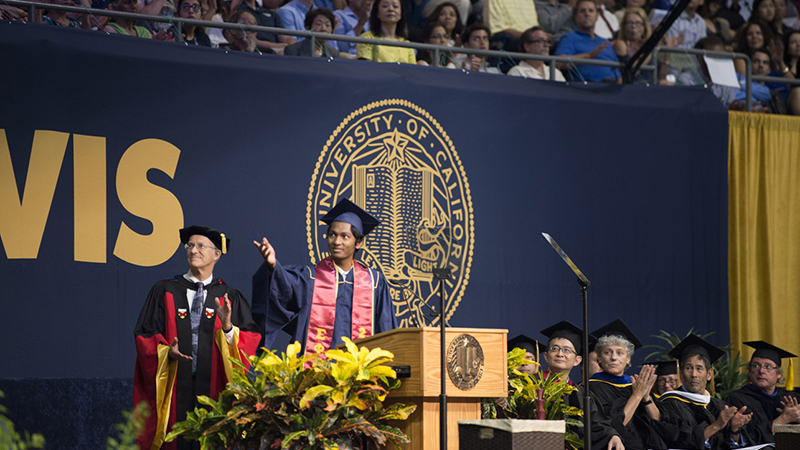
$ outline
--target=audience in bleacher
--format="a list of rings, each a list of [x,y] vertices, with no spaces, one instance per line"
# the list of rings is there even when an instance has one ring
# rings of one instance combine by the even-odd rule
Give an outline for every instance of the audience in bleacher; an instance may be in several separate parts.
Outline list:
[[[195,45],[207,47],[211,47],[211,42],[209,37],[205,32],[203,28],[188,24],[184,24],[181,28],[182,37],[184,42],[188,45]],[[200,0],[178,0],[178,11],[179,17],[190,19],[198,20],[202,12],[202,8]]]
[[[417,0],[272,0],[44,0],[54,4],[79,6],[219,22],[232,21],[240,24],[326,33],[406,43],[410,32],[414,41],[450,47],[452,51],[441,51],[436,65],[433,52],[376,44],[356,44],[315,39],[316,45],[283,34],[197,27],[183,24],[178,37],[175,23],[131,20],[73,12],[65,13],[40,7],[31,21],[65,27],[89,29],[195,45],[302,56],[349,57],[374,61],[429,65],[498,74],[508,70],[511,76],[549,79],[550,66],[542,61],[477,56],[459,52],[458,48],[487,50],[491,48],[533,54],[566,56],[577,61],[557,64],[560,70],[571,69],[568,78],[590,82],[622,82],[619,69],[575,63],[584,58],[626,63],[638,52],[653,33],[646,8],[672,7],[672,0],[616,0],[617,4],[624,2],[626,7],[614,12],[613,0],[491,0],[479,1]],[[732,51],[754,55],[752,74],[791,79],[797,78],[800,41],[795,7],[786,0],[754,0],[753,4],[739,0],[692,0],[669,29],[659,45]],[[728,108],[742,109],[743,91],[738,102],[734,93],[712,83],[703,60],[690,55],[664,55],[659,63],[661,84],[708,85]],[[770,111],[800,114],[800,88],[778,83],[753,83],[756,104],[771,102]],[[0,20],[28,20],[26,9],[0,4]],[[418,27],[421,8],[426,8],[425,28],[408,30],[409,6]],[[744,60],[733,60],[737,73],[745,74]],[[464,28],[471,2],[475,9],[470,26]],[[649,81],[653,74],[639,73],[636,78]],[[714,39],[700,43],[706,36],[720,38],[721,48]],[[566,72],[555,71],[556,80],[562,81]],[[649,55],[643,65],[653,64]],[[676,79],[664,76],[669,71]]]
[[[466,48],[480,50],[489,50],[489,38],[490,32],[488,26],[481,24],[470,24],[464,31],[462,35],[463,47]],[[487,65],[487,57],[485,56],[470,54],[461,54],[456,57],[456,66],[471,71],[498,74],[502,73],[498,68]]]
[[[252,31],[247,31],[243,29],[237,30],[226,30],[225,31],[226,38],[229,43],[229,49],[236,51],[249,52],[255,52],[257,41],[256,32]],[[238,11],[230,18],[230,22],[248,26],[256,26],[258,23],[256,17],[252,14],[246,11]]]
[[[617,55],[609,44],[609,40],[595,34],[595,24],[598,18],[597,8],[594,0],[578,0],[573,11],[573,18],[576,25],[576,30],[564,35],[559,43],[555,54],[561,56],[568,56],[574,59],[596,59],[614,62],[618,62]],[[619,69],[601,66],[575,65],[576,77],[579,81],[611,82],[619,81],[621,76]],[[561,63],[559,68],[563,69],[567,66]]]
[[[407,37],[406,16],[404,2],[399,0],[377,0],[373,5],[370,16],[370,31],[363,33],[361,38],[399,41],[404,43]],[[357,58],[377,62],[396,62],[412,64],[417,64],[413,49],[409,48],[386,46],[371,44],[357,44]]]
[[[444,2],[439,4],[428,17],[428,24],[435,22],[442,26],[445,30],[446,41],[446,45],[453,47],[461,45],[460,37],[464,29],[461,16],[458,10],[454,4],[450,2]]]
[[[572,18],[572,7],[568,4],[563,3],[558,0],[535,0],[535,4],[538,17],[539,26],[546,32],[551,35],[553,40],[557,41],[565,34],[574,30],[574,24]],[[631,0],[634,1],[644,1],[642,0]],[[570,0],[571,3],[575,0]]]
[[[287,46],[284,50],[284,54],[290,56],[321,57],[325,57],[338,58],[340,55],[339,51],[327,44],[325,39],[315,38],[313,49],[311,39],[306,39]],[[306,29],[316,33],[331,34],[335,20],[333,13],[328,8],[319,8],[310,11],[306,16],[304,25]]]
[[[434,45],[447,46],[447,34],[444,27],[437,22],[429,22],[423,31],[423,42]],[[417,54],[417,64],[425,66],[433,66],[434,52],[425,50],[419,50]],[[452,58],[452,52],[442,50],[439,54],[438,66],[448,68],[457,68]]]
[[[374,0],[348,0],[348,5],[343,9],[332,12],[339,23],[335,29],[334,34],[356,37],[360,37],[363,32],[369,31],[369,18]],[[348,54],[354,57],[356,56],[356,43],[337,41],[337,45],[339,52]]]
[[[278,28],[288,28],[295,29],[290,27],[285,27],[281,17],[275,9],[280,6],[281,0],[262,0],[262,7],[254,0],[232,0],[230,3],[231,12],[247,12],[255,18],[258,26]],[[295,42],[295,39],[287,35],[283,35],[261,31],[256,34],[256,44],[259,49],[264,50],[280,51],[287,45]],[[301,30],[305,14],[301,19]]]
[[[550,49],[552,45],[552,41],[549,34],[540,26],[536,26],[529,29],[524,32],[520,39],[521,52],[538,55],[549,55]],[[550,68],[544,61],[528,59],[513,67],[506,73],[511,76],[548,80],[550,79]],[[556,81],[566,81],[560,70],[554,68],[555,72],[554,76]]]

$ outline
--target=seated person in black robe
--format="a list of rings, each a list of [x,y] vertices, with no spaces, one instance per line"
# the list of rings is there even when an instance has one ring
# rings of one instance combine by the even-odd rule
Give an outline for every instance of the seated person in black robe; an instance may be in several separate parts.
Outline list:
[[[548,366],[542,373],[547,377],[559,377],[562,382],[574,385],[569,375],[571,370],[581,364],[582,360],[581,353],[583,338],[583,330],[568,321],[563,321],[541,331],[543,335],[549,338],[546,350],[543,354]],[[590,413],[591,421],[591,434],[592,444],[590,448],[594,450],[625,450],[618,432],[611,425],[611,421],[598,410],[596,402],[592,400]],[[569,394],[566,400],[567,405],[579,408],[584,411],[584,386],[580,385],[577,390]],[[582,429],[575,428],[574,432],[582,437]]]
[[[743,430],[744,425],[748,423],[752,415],[747,413],[746,407],[740,409],[725,404],[722,400],[712,397],[706,389],[707,383],[713,379],[713,362],[720,358],[725,352],[692,333],[674,348],[669,354],[679,360],[681,378],[683,385],[679,389],[664,393],[659,399],[663,410],[670,412],[669,417],[679,430],[677,437],[668,443],[674,448],[724,450],[745,447],[750,442]]]
[[[618,431],[626,450],[667,449],[665,439],[671,438],[675,431],[669,422],[662,422],[662,412],[654,402],[650,392],[656,379],[654,367],[650,365],[643,366],[638,376],[631,377],[625,374],[625,370],[630,367],[634,350],[643,345],[620,319],[590,333],[598,338],[595,348],[602,371],[591,376],[589,383],[591,395],[596,401],[601,412],[610,419],[613,427]]]
[[[729,395],[728,402],[737,407],[746,407],[753,417],[746,429],[753,441],[751,445],[756,445],[775,442],[773,431],[773,424],[800,424],[800,394],[776,386],[782,376],[781,359],[797,357],[793,354],[763,341],[753,341],[743,343],[756,349],[748,366],[748,374],[749,384]]]
[[[667,391],[671,391],[676,389],[678,385],[677,368],[677,361],[672,360],[670,361],[664,361],[654,362],[656,369],[656,381],[652,393],[653,396],[657,399]]]

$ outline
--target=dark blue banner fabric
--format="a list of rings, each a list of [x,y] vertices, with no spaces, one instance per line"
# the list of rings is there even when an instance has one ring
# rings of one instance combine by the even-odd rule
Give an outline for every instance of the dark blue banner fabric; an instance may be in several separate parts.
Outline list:
[[[231,247],[216,266],[214,274],[252,298],[251,278],[263,261],[252,240],[268,237],[283,264],[314,264],[326,255],[325,228],[318,219],[340,198],[348,198],[382,220],[358,257],[397,284],[391,290],[394,311],[402,325],[437,324],[421,299],[438,308],[437,285],[430,270],[446,265],[454,271],[446,290],[450,326],[498,328],[539,337],[538,330],[564,319],[581,324],[581,304],[576,277],[540,234],[548,231],[589,278],[590,328],[597,328],[620,316],[646,343],[660,330],[714,332],[714,343],[728,343],[727,267],[727,114],[707,89],[563,84],[415,66],[236,53],[78,30],[4,22],[0,26],[0,234],[0,269],[7,283],[0,316],[0,377],[132,377],[135,356],[133,329],[149,288],[159,280],[188,271],[177,229],[194,224],[215,227],[231,239]]]

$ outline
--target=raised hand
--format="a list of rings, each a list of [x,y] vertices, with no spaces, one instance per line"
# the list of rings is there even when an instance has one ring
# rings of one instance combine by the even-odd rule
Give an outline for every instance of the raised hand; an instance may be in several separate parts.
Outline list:
[[[737,411],[731,419],[730,423],[731,429],[734,433],[738,431],[749,422],[752,418],[752,413],[748,414],[746,412],[747,407],[743,406],[742,408]]]
[[[644,365],[637,376],[634,377],[632,387],[633,395],[643,399],[647,398],[649,396],[656,379],[655,370],[654,365]]]
[[[219,297],[215,297],[216,309],[217,315],[221,322],[223,332],[224,331],[228,331],[232,328],[231,317],[231,302],[228,297],[227,292],[221,300]]]
[[[254,245],[259,248],[260,253],[271,269],[274,269],[276,262],[276,256],[274,248],[264,236],[261,242],[253,241]]]
[[[796,397],[786,396],[781,400],[781,408],[776,409],[781,413],[781,417],[785,419],[785,423],[792,423],[800,421],[800,406]]]

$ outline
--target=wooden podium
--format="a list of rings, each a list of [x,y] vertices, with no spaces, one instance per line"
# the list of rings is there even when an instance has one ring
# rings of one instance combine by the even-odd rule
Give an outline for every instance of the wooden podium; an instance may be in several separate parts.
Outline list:
[[[418,328],[400,328],[356,341],[359,346],[365,346],[370,349],[379,348],[394,353],[393,365],[405,365],[411,368],[410,378],[404,378],[400,388],[391,392],[386,402],[415,403],[418,409],[405,421],[398,422],[397,426],[410,437],[410,443],[402,446],[402,450],[439,450],[439,399],[441,383],[440,375],[441,349],[440,345],[441,329],[433,327]],[[458,420],[480,420],[482,398],[506,397],[508,393],[507,354],[507,329],[447,328],[445,334],[446,350],[455,338],[466,334],[476,339],[482,349],[484,360],[483,374],[475,386],[468,390],[459,389],[446,373],[447,417],[447,450],[458,450]]]

